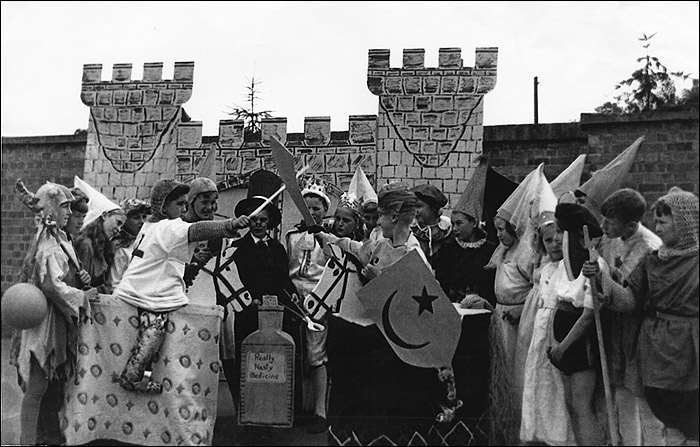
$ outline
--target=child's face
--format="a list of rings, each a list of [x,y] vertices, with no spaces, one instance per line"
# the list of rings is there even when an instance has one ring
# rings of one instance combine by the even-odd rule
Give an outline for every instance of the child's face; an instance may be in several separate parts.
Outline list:
[[[507,222],[503,219],[499,217],[494,219],[494,224],[497,232],[497,236],[501,243],[506,247],[512,247],[516,240],[511,234],[507,232],[506,228]]]
[[[327,209],[325,206],[325,202],[320,198],[316,196],[312,195],[306,195],[304,198],[306,204],[314,220],[317,225],[321,225],[325,216]]]
[[[364,213],[365,224],[368,232],[372,230],[377,224],[379,215],[377,210],[373,211],[369,211]]]
[[[218,210],[218,192],[205,192],[197,195],[192,204],[194,215],[201,220],[213,220],[215,212]]]
[[[563,257],[562,243],[563,239],[563,231],[555,224],[549,224],[540,229],[540,233],[544,247],[552,262],[560,261]]]
[[[103,230],[108,239],[112,239],[114,237],[119,234],[123,225],[126,220],[126,217],[123,212],[118,212],[114,213],[108,214],[103,214]]]
[[[660,216],[656,214],[654,215],[655,229],[656,233],[667,247],[675,247],[679,242],[680,238],[675,227],[675,224],[672,216],[664,214]]]
[[[164,213],[168,219],[176,219],[182,217],[186,213],[187,209],[187,194],[182,194],[184,195],[179,196],[172,200],[166,202],[162,209]]]
[[[79,212],[73,211],[68,219],[67,226],[66,224],[65,231],[76,237],[83,224],[86,213]]]
[[[58,208],[56,216],[52,216],[58,227],[62,229],[66,227],[69,218],[72,212],[70,206],[72,202],[66,201],[68,202],[61,203]]]
[[[422,200],[418,199],[418,206],[416,209],[415,219],[418,224],[422,226],[430,225],[436,222],[438,217],[428,203]]]
[[[148,214],[143,211],[138,211],[129,214],[124,224],[123,228],[127,231],[133,235],[135,235],[139,233],[144,223],[148,219]]]
[[[631,224],[627,224],[623,223],[620,219],[616,218],[612,218],[604,217],[602,224],[602,229],[607,238],[613,239],[617,238],[622,237],[627,229]]]
[[[337,236],[342,237],[351,237],[353,232],[357,226],[357,222],[355,216],[351,210],[347,208],[341,207],[336,210],[334,218],[334,228]]]
[[[458,239],[462,241],[467,241],[471,238],[475,228],[476,222],[465,214],[461,212],[453,212],[452,217],[453,231]]]
[[[267,233],[269,229],[269,214],[267,209],[264,209],[254,216],[250,218],[250,229],[251,235],[259,239],[263,239]]]
[[[397,223],[398,219],[394,213],[390,212],[378,212],[378,224],[382,230],[382,235],[386,238],[393,239],[393,233]]]

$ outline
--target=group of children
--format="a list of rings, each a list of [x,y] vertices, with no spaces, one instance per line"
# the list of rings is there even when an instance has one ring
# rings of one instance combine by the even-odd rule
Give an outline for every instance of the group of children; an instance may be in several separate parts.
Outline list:
[[[138,308],[139,326],[134,348],[117,380],[124,390],[158,394],[163,386],[150,378],[151,365],[166,334],[169,313],[188,304],[187,289],[210,258],[232,250],[240,278],[256,304],[265,295],[276,295],[285,309],[283,329],[294,337],[304,370],[295,379],[302,401],[296,404],[316,416],[308,431],[318,433],[327,430],[328,356],[326,350],[328,330],[311,330],[304,323],[303,298],[317,286],[329,256],[326,245],[333,243],[360,259],[363,277],[369,282],[414,249],[432,271],[450,300],[465,307],[493,310],[489,336],[493,362],[491,418],[500,410],[509,423],[497,428],[508,443],[544,443],[554,445],[601,445],[604,441],[595,408],[602,360],[609,363],[615,402],[617,429],[626,445],[650,444],[654,427],[669,441],[698,438],[698,198],[692,193],[673,189],[653,205],[655,234],[641,224],[647,205],[639,192],[624,188],[608,196],[597,215],[582,203],[558,203],[541,170],[521,184],[523,188],[500,208],[494,220],[499,245],[488,240],[483,221],[483,180],[486,164],[481,162],[466,192],[454,207],[450,218],[440,214],[449,201],[436,186],[393,183],[381,187],[376,196],[345,193],[333,213],[332,224],[324,225],[332,204],[321,182],[309,181],[301,192],[314,222],[303,222],[278,241],[272,235],[282,216],[270,193],[246,198],[235,207],[235,217],[216,221],[218,190],[211,180],[197,177],[188,184],[163,178],[154,185],[149,202],[133,198],[116,205],[76,177],[76,191],[50,182],[23,200],[42,217],[34,243],[24,262],[23,279],[38,285],[49,299],[49,313],[39,327],[14,333],[12,357],[24,395],[21,411],[22,443],[60,443],[56,407],[44,407],[49,384],[69,380],[74,362],[79,315],[105,292]],[[233,328],[234,352],[221,360],[234,402],[238,402],[241,342],[258,327],[254,304],[233,315]],[[602,303],[608,358],[597,358],[593,299]]]

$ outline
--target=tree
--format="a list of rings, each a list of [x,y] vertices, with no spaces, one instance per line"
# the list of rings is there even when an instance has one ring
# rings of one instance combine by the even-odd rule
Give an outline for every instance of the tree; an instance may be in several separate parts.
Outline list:
[[[255,100],[260,99],[256,86],[260,84],[260,81],[256,81],[254,77],[250,81],[250,86],[245,88],[248,90],[247,99],[250,105],[249,109],[241,107],[235,104],[231,112],[225,112],[235,117],[235,119],[244,119],[244,142],[257,142],[262,140],[261,123],[261,119],[271,117],[271,110],[255,111]]]
[[[641,67],[632,73],[630,77],[621,81],[615,86],[615,90],[623,90],[615,98],[614,102],[607,102],[594,110],[598,113],[617,114],[646,112],[656,110],[675,108],[679,103],[679,99],[676,94],[676,80],[687,80],[689,75],[682,72],[669,72],[666,66],[661,63],[658,57],[648,54],[652,39],[657,33],[648,36],[643,33],[643,37],[638,39],[644,42],[643,47],[646,51],[646,55],[637,59],[637,63],[642,63]]]

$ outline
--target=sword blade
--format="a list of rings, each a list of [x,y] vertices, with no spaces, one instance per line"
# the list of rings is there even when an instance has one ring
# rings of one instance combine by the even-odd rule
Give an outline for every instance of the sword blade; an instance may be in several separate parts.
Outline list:
[[[286,147],[273,136],[270,138],[272,153],[280,177],[286,186],[286,190],[292,199],[294,203],[300,212],[306,224],[309,226],[315,225],[315,222],[304,200],[298,183],[294,166],[294,160],[292,155]]]

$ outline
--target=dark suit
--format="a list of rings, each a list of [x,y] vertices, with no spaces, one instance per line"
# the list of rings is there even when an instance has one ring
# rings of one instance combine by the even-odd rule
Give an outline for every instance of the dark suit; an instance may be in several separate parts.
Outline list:
[[[269,239],[264,242],[255,243],[252,236],[249,232],[242,238],[234,242],[235,252],[231,255],[236,264],[241,282],[250,293],[254,303],[242,311],[235,314],[234,321],[235,343],[235,360],[223,360],[224,372],[235,403],[238,401],[238,389],[240,381],[241,353],[241,346],[246,337],[258,329],[258,312],[257,303],[261,303],[263,295],[276,295],[279,303],[285,306],[282,330],[292,336],[295,342],[296,355],[298,363],[301,344],[300,331],[300,319],[288,309],[298,311],[289,298],[296,290],[289,277],[288,258],[285,248],[275,239]],[[300,379],[295,381],[300,384]],[[295,393],[298,397],[301,393]]]

